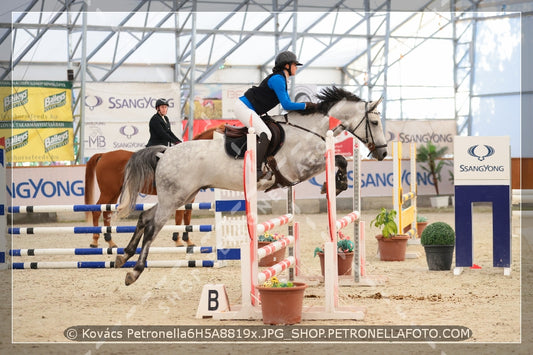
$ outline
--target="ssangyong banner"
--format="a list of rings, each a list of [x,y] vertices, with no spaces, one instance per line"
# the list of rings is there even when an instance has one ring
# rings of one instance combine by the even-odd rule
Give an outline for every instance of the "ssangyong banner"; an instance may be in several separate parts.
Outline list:
[[[0,136],[5,138],[6,162],[45,162],[68,161],[74,160],[73,140],[73,118],[71,106],[71,90],[72,86],[71,82],[55,81],[1,81],[0,86],[0,95],[2,102],[2,109],[0,113]]]
[[[386,123],[386,138],[388,142],[395,141],[399,141],[403,143],[409,143],[413,142],[419,145],[425,145],[428,141],[439,147],[448,147],[447,154],[453,154],[453,139],[456,134],[456,124],[455,120],[441,120],[388,120]],[[409,158],[409,148],[404,148],[402,152],[404,158]],[[389,151],[391,151],[391,146],[389,143]]]
[[[145,147],[150,138],[148,120],[146,123],[132,122],[90,122],[85,125],[85,156],[87,161],[93,154],[99,153],[103,153],[120,149],[132,151],[136,151]],[[179,132],[179,123],[171,120],[171,130],[176,133]]]
[[[454,158],[454,177],[456,185],[509,185],[511,177],[510,140],[510,136],[456,136],[454,142],[455,155]]]
[[[7,185],[8,200],[13,205],[45,205],[84,204],[84,183],[85,165],[76,166],[58,167],[8,168],[7,173],[12,179]],[[392,196],[393,181],[392,160],[386,160],[381,162],[370,160],[363,160],[361,166],[361,190],[362,197]],[[321,187],[325,180],[325,172],[313,178],[296,185],[296,199],[325,199],[325,195],[320,193]],[[431,175],[417,166],[418,195],[434,195],[434,187]],[[267,200],[272,199],[286,199],[286,190],[276,189],[267,194],[259,193],[258,198]],[[402,161],[402,183],[406,192],[411,181],[408,161]],[[214,199],[213,189],[200,190],[196,202],[208,202]],[[449,179],[443,178],[439,185],[442,194],[453,194],[453,185]],[[349,189],[341,193],[339,197],[351,197],[353,193],[353,171],[349,169],[348,176]],[[139,195],[138,203],[148,203],[158,201],[156,196]],[[448,171],[453,168],[448,165],[444,165],[442,176],[449,176]],[[95,192],[95,199],[99,196],[99,192]]]
[[[178,121],[180,118],[180,89],[178,83],[100,83],[95,83],[86,83],[85,111],[85,122],[131,122],[144,123],[147,127],[150,118],[156,112],[155,105],[157,99],[162,98],[168,99],[169,107],[167,115],[171,121]]]
[[[93,154],[107,152],[120,149],[134,151],[144,148],[149,139],[149,120],[156,113],[155,104],[158,98],[166,98],[170,106],[167,115],[170,121],[173,132],[180,136],[181,129],[180,112],[180,94],[179,85],[175,83],[87,83],[86,88],[85,107],[84,148],[85,161],[89,159]]]

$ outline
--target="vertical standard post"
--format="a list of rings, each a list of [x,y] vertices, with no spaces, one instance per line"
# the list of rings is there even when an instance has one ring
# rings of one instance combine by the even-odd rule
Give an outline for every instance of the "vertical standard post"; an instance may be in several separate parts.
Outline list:
[[[416,163],[417,165],[416,154],[416,143],[410,143],[410,177],[411,207],[413,210],[413,214],[414,214],[412,219],[411,230],[415,229],[416,234],[412,236],[414,238],[418,236],[420,238],[417,227],[417,189],[418,187],[417,182]]]
[[[293,186],[289,186],[287,193],[287,213],[293,215],[294,215],[294,210],[295,210],[294,206],[295,200],[295,190],[291,187]],[[298,264],[297,266],[296,264],[294,268],[289,268],[289,280],[293,281],[294,280],[295,272],[294,270],[298,268]],[[288,224],[288,235],[290,235],[294,236],[294,231],[293,224],[292,222]],[[290,256],[295,256],[295,253],[294,248],[291,244],[288,248],[289,257]]]
[[[360,157],[359,144],[356,139],[352,138],[353,142],[353,206],[352,211],[356,211],[361,212],[361,197],[360,174],[360,167],[361,161]],[[354,223],[354,235],[353,239],[354,245],[354,264],[353,268],[354,272],[354,280],[356,283],[360,282],[361,277],[364,277],[361,272],[363,266],[364,268],[364,262],[361,257],[364,253],[364,240],[361,244],[361,235],[360,230],[362,222],[360,217],[359,220]],[[364,236],[364,228],[363,230],[363,238]]]
[[[401,224],[401,215],[403,194],[402,179],[401,181],[402,171],[401,165],[402,151],[402,143],[398,141],[393,141],[392,144],[393,168],[393,208],[396,212],[395,221],[399,229],[399,233],[403,232]]]
[[[510,140],[509,136],[494,137],[466,136],[455,136],[454,141],[454,163],[455,213],[455,227],[456,239],[455,243],[456,263],[454,274],[460,275],[464,267],[469,267],[473,265],[472,213],[472,203],[477,202],[491,202],[493,208],[492,212],[493,224],[493,267],[504,267],[504,276],[510,276],[511,254],[511,169]]]
[[[335,150],[333,133],[331,130],[327,132],[326,141],[326,174],[328,217],[328,227],[329,237],[324,246],[324,275],[325,297],[325,312],[333,312],[338,305],[338,277],[337,250],[336,246],[337,240],[336,218],[335,183],[334,169],[335,161]]]
[[[5,161],[4,151],[5,143],[5,138],[0,136],[0,187],[2,187],[0,194],[0,269],[7,269],[7,262],[6,258],[7,252],[7,230],[6,205],[6,192],[5,188],[6,184]]]
[[[251,302],[254,306],[258,304],[258,292],[256,288],[258,280],[257,240],[257,188],[256,155],[256,135],[251,127],[247,136],[247,143],[248,149],[245,155],[244,168],[244,187],[248,230],[250,238],[249,243],[249,269],[251,272],[248,276],[249,279],[244,283],[249,285],[249,297],[251,297]],[[243,295],[244,297],[244,286],[243,288]],[[245,304],[243,298],[243,306]]]

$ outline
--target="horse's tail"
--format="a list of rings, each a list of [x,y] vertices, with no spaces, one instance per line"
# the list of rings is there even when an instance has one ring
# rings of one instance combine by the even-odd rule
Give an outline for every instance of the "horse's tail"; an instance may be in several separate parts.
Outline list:
[[[118,217],[122,218],[127,216],[134,209],[137,197],[141,190],[153,190],[156,167],[159,159],[158,155],[168,148],[164,146],[161,145],[157,146],[153,146],[141,149],[133,154],[126,165],[124,175],[124,181],[118,207]]]
[[[86,165],[85,175],[84,196],[84,202],[86,205],[94,203],[94,190],[95,172],[96,166],[103,153],[97,153],[92,156],[89,160]],[[90,212],[86,212],[86,219],[89,220],[90,216]]]

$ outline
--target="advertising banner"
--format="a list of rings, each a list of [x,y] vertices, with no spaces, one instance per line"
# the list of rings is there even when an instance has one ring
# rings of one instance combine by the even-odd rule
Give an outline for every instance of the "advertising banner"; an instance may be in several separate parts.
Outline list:
[[[149,139],[149,120],[156,113],[155,104],[158,98],[166,98],[169,104],[168,115],[172,130],[176,135],[180,136],[180,92],[178,83],[86,83],[84,141],[85,162],[94,154],[107,152],[120,149],[134,151],[144,148]]]
[[[6,173],[13,178],[7,185],[7,197],[13,205],[44,205],[83,204],[85,166],[32,167],[8,168]],[[386,160],[381,162],[370,160],[363,160],[361,166],[361,193],[363,197],[392,196],[393,183],[392,160]],[[320,199],[325,197],[320,191],[325,179],[325,172],[311,179],[295,186],[297,199]],[[434,185],[430,174],[417,167],[418,195],[434,195]],[[260,199],[286,199],[285,190],[277,189],[266,194],[262,193],[258,195]],[[411,180],[409,162],[402,160],[402,182],[405,189]],[[201,190],[197,196],[196,201],[201,202],[208,202],[214,199],[213,189]],[[349,168],[348,175],[348,181],[349,189],[341,193],[338,197],[350,198],[353,194],[353,171]],[[439,185],[442,194],[453,194],[452,181],[443,178]],[[139,195],[138,203],[157,202],[157,196]],[[443,169],[443,176],[448,176],[447,170],[453,168],[447,165]],[[99,196],[98,191],[94,196]]]
[[[494,137],[480,136],[456,136],[454,142],[455,148],[454,175],[455,185],[509,185],[511,177],[510,140],[509,136]]]
[[[6,162],[43,162],[70,161],[74,160],[73,140],[73,118],[71,109],[72,95],[70,82],[40,81],[5,81],[0,83],[0,96],[2,100],[2,109],[0,113],[0,136],[5,137],[6,151]]]
[[[158,98],[166,98],[169,104],[168,116],[171,121],[179,121],[181,108],[180,105],[180,88],[178,83],[120,83],[90,82],[86,84],[85,111],[85,122],[129,122],[144,123],[147,127],[150,118],[156,112],[155,105]]]
[[[409,143],[413,142],[419,145],[425,145],[429,141],[439,148],[442,147],[448,147],[447,154],[453,154],[453,139],[456,134],[456,124],[455,120],[388,120],[386,123],[385,132],[386,138],[388,142],[395,141],[399,141],[403,143]],[[403,150],[403,158],[409,158],[409,149]],[[389,143],[389,150],[392,148]]]
[[[148,123],[128,122],[90,122],[85,125],[85,156],[88,160],[93,154],[99,153],[103,153],[115,150],[123,149],[125,150],[136,151],[145,147],[149,139],[149,130]],[[178,124],[175,122],[170,122],[173,132],[177,131]]]

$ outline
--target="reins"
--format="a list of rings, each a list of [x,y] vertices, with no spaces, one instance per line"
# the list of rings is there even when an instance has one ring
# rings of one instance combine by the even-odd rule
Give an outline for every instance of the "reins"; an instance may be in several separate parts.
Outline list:
[[[375,149],[387,147],[387,144],[375,145],[374,139],[370,125],[368,114],[371,113],[367,110],[368,106],[368,102],[365,102],[365,115],[364,117],[353,130],[348,130],[342,123],[339,125],[349,132],[357,138],[364,144],[367,146],[370,152],[369,156]],[[287,113],[283,115],[285,121],[278,121],[278,123],[283,124],[294,127],[317,136],[325,142],[325,137],[320,134],[302,126],[294,124],[289,121],[288,115]],[[365,137],[364,139],[359,136],[355,133],[360,126],[365,121]]]
[[[287,113],[282,116],[284,117],[285,121],[278,121],[278,123],[283,124],[297,128],[304,131],[312,134],[318,137],[324,141],[325,143],[325,137],[324,137],[318,133],[311,130],[305,127],[291,123],[288,118],[288,114]]]

